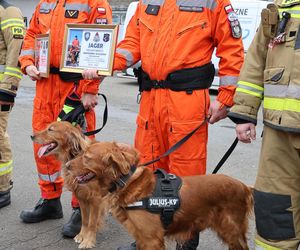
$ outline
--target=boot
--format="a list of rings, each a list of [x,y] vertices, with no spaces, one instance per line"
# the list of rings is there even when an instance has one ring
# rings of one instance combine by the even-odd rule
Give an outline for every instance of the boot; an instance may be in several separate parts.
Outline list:
[[[44,220],[51,219],[59,219],[63,217],[63,213],[60,198],[50,199],[45,199],[41,198],[36,205],[33,210],[23,210],[20,215],[20,217],[24,223],[35,223],[40,222]]]
[[[64,224],[62,231],[63,236],[71,238],[74,238],[80,232],[82,223],[81,212],[80,208],[78,207],[79,208],[74,208],[70,219],[69,220],[66,224]]]
[[[182,244],[177,243],[176,248],[176,250],[196,250],[198,246],[199,242],[199,233],[198,233],[194,235],[194,237],[187,241],[186,241]]]
[[[122,246],[117,248],[117,250],[136,250],[136,242],[131,243],[130,245],[126,246]]]
[[[0,192],[0,208],[7,206],[11,203],[10,190],[6,191]]]

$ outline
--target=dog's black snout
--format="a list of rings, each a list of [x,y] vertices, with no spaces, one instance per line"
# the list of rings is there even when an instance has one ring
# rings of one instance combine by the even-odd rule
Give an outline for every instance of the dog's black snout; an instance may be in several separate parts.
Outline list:
[[[32,141],[36,138],[34,137],[36,136],[32,135],[30,136]]]

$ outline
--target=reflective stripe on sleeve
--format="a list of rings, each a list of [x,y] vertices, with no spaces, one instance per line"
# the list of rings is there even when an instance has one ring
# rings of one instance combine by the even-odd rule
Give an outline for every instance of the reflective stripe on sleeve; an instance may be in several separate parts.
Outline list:
[[[268,245],[267,244],[256,239],[255,240],[255,250],[281,250],[281,249]]]
[[[60,177],[61,173],[59,172],[57,172],[51,175],[46,174],[42,174],[38,173],[39,178],[44,181],[51,182],[51,183],[55,182],[58,177]]]
[[[238,92],[240,92],[244,93],[258,97],[262,99],[264,91],[264,88],[252,83],[247,82],[243,81],[239,81],[238,84],[238,88],[235,90]]]
[[[56,7],[57,3],[56,2],[52,3],[43,2],[42,4],[41,2],[40,9],[41,10],[52,10]]]
[[[1,22],[1,30],[5,30],[6,28],[13,27],[24,27],[25,29],[25,24],[23,20],[18,18],[10,18],[12,19],[7,19]]]
[[[292,18],[300,18],[300,7],[298,6],[293,6],[295,7],[285,8],[279,8],[278,10],[280,14],[279,16],[282,17],[282,12],[286,11],[290,13]]]
[[[300,100],[285,98],[278,98],[264,97],[264,104],[263,104],[265,109],[284,111],[300,112]]]
[[[237,85],[238,77],[236,76],[223,76],[221,77],[220,78],[220,86],[236,85]]]
[[[21,68],[7,67],[6,68],[4,74],[5,75],[13,76],[18,78],[22,79],[22,77],[23,75],[21,70],[19,69]]]
[[[12,164],[13,162],[11,159],[11,161],[4,163],[0,163],[0,176],[7,174],[11,172],[12,172],[13,166]]]
[[[32,49],[22,49],[20,55],[21,56],[30,56],[34,57],[35,53],[36,52]]]
[[[91,9],[89,5],[87,4],[71,3],[66,3],[65,9],[68,10],[76,10],[84,12],[90,13]]]
[[[5,71],[6,65],[0,65],[0,73],[4,73]]]
[[[124,56],[126,60],[126,66],[128,67],[132,65],[133,63],[133,56],[131,52],[125,49],[118,48],[116,51],[118,53]]]

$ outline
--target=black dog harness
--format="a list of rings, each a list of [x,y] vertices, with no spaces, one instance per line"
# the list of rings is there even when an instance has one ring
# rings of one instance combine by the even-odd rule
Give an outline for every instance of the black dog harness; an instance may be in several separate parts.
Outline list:
[[[161,220],[165,228],[172,223],[174,214],[180,207],[180,198],[178,193],[181,187],[182,183],[181,178],[175,175],[166,173],[163,169],[157,169],[154,173],[156,176],[156,184],[155,189],[152,196],[148,197],[129,205],[126,209],[145,209],[150,212],[160,214]]]

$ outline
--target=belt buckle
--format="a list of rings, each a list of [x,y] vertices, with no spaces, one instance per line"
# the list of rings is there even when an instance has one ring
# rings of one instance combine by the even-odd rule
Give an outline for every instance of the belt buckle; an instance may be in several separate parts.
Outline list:
[[[158,89],[162,87],[161,82],[156,80],[155,79],[153,87],[154,89]]]

